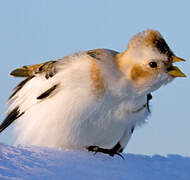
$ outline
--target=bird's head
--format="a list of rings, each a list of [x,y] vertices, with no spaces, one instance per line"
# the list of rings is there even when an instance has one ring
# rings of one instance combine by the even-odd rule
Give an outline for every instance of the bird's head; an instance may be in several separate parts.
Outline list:
[[[172,81],[175,77],[185,77],[185,74],[183,73],[175,66],[172,64],[178,61],[184,61],[184,60],[174,55],[174,54],[170,49],[166,42],[158,31],[152,30],[147,30],[142,32],[141,32],[134,36],[129,43],[126,51],[117,55],[117,63],[119,68],[128,80],[129,80],[136,90],[137,92],[142,93],[151,92],[157,89],[162,86],[162,85]]]

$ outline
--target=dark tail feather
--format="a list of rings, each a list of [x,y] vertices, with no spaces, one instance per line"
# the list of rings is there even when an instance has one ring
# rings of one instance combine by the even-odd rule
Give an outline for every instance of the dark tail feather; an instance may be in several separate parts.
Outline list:
[[[20,115],[19,112],[19,107],[17,107],[11,111],[7,116],[0,126],[0,133],[5,129],[13,122],[18,118],[24,114],[24,113],[23,111]]]

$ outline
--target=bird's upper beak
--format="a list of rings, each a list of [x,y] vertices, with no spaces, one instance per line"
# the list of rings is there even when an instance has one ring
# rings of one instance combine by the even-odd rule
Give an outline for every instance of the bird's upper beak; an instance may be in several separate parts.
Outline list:
[[[168,74],[169,74],[174,77],[186,77],[186,76],[177,66],[173,66],[172,64],[172,66],[168,68]],[[172,58],[172,63],[178,62],[185,61],[184,59],[174,56]]]

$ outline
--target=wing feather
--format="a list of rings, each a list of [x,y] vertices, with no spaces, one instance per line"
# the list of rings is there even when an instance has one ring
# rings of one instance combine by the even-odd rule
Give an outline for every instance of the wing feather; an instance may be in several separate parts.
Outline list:
[[[13,109],[7,116],[3,122],[0,126],[0,133],[4,130],[13,122],[18,118],[22,116],[24,113],[23,111],[20,115],[19,108],[20,107],[17,107]]]
[[[24,66],[15,70],[11,72],[11,75],[18,77],[27,77],[22,81],[15,87],[13,92],[11,96],[9,97],[8,102],[10,104],[7,112],[7,116],[1,124],[0,127],[0,133],[5,129],[12,123],[17,119],[22,116],[22,119],[27,119],[26,123],[31,122],[37,117],[37,113],[33,113],[32,116],[28,116],[28,112],[35,108],[39,106],[39,112],[46,110],[48,118],[48,115],[51,111],[51,106],[48,106],[48,103],[53,103],[56,101],[54,95],[60,95],[63,99],[64,97],[63,93],[59,93],[60,90],[70,94],[71,90],[77,91],[76,87],[79,87],[75,84],[73,88],[73,83],[69,83],[74,79],[76,79],[76,84],[81,84],[81,75],[84,79],[88,78],[87,74],[84,74],[84,71],[78,71],[78,67],[82,64],[86,65],[89,63],[84,58],[80,58],[76,55],[77,56],[66,57],[62,59],[57,60],[30,66]],[[50,107],[47,111],[46,104],[47,100],[47,107]],[[73,60],[75,60],[76,63],[73,63]]]
[[[14,97],[22,88],[26,83],[34,77],[35,76],[30,76],[28,77],[22,81],[15,87],[13,92],[9,98],[8,97],[8,101]]]
[[[33,65],[23,66],[14,70],[9,74],[16,77],[30,77],[34,75],[35,74],[44,72],[48,72],[53,71],[54,65],[55,62],[58,62],[54,60],[54,61],[49,61],[44,63],[38,64]]]

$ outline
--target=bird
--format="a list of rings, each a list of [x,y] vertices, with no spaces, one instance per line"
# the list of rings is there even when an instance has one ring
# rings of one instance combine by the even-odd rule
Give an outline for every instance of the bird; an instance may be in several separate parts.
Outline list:
[[[177,77],[187,77],[178,67],[173,65],[175,62],[186,61],[174,54],[159,31],[149,29],[138,33],[131,38],[126,48],[123,52],[107,49],[94,49],[75,53],[56,60],[52,60],[39,64],[23,66],[12,71],[9,75],[26,78],[15,87],[13,92],[8,101],[9,106],[7,112],[7,116],[0,126],[0,132],[6,129],[11,123],[15,122],[15,130],[17,138],[16,144],[31,145],[53,147],[76,150],[84,150],[93,152],[106,154],[112,156],[121,154],[127,145],[135,129],[139,126],[145,124],[150,113],[149,101],[152,99],[152,92],[169,83]]]

